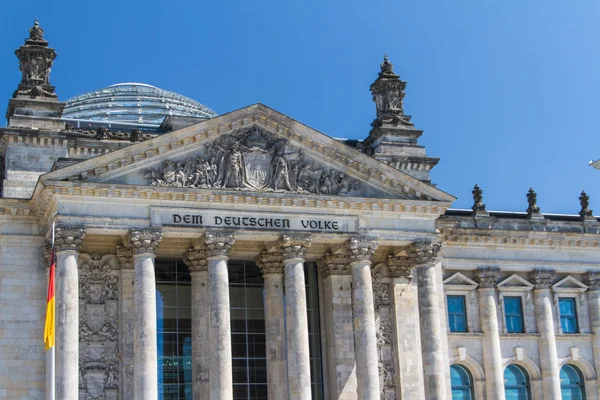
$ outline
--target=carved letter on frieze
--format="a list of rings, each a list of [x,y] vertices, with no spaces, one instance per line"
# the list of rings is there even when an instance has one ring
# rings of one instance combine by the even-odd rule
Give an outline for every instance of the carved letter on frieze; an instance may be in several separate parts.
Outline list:
[[[312,242],[310,237],[298,236],[296,237],[285,235],[284,234],[277,244],[277,246],[282,253],[283,259],[285,261],[287,260],[300,259],[304,260],[309,247],[311,246]]]
[[[126,245],[132,250],[133,254],[146,254],[144,253],[154,254],[155,250],[162,239],[162,233],[160,230],[150,229],[131,229],[125,240]]]
[[[156,186],[229,189],[252,191],[264,191],[306,193],[347,196],[366,195],[359,180],[348,177],[345,173],[318,162],[307,160],[301,150],[289,144],[287,140],[265,132],[257,127],[240,130],[230,135],[222,136],[209,145],[200,153],[181,161],[167,160],[163,162],[162,168],[144,168],[139,172],[152,185]]]
[[[85,228],[76,228],[64,226],[57,226],[55,229],[55,242],[54,246],[56,252],[67,251],[72,251],[79,252],[81,246],[83,242],[83,238],[85,237]]]
[[[269,252],[263,251],[257,256],[255,260],[257,265],[261,268],[263,275],[276,274],[283,274],[283,258],[281,252]]]
[[[231,233],[209,232],[204,237],[204,244],[206,252],[206,257],[228,257],[230,249],[235,242],[235,234]]]

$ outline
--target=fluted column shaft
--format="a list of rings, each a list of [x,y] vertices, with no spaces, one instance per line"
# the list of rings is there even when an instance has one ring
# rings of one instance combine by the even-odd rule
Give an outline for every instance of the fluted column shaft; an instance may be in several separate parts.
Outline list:
[[[540,356],[540,363],[542,371],[543,396],[545,400],[561,400],[560,374],[557,357],[557,352],[554,321],[553,314],[553,303],[550,288],[554,274],[554,270],[535,270],[530,272],[530,281],[535,284],[534,294],[535,296],[535,315],[540,336],[539,350]]]
[[[370,259],[377,246],[377,242],[373,240],[364,238],[351,238],[347,243],[347,253],[350,259],[350,267],[352,274],[352,293],[355,352],[357,368],[358,398],[366,400],[379,400],[380,394],[377,343],[373,294],[373,288],[371,274],[371,263]]]
[[[285,326],[285,311],[283,269],[282,257],[280,253],[273,253],[263,252],[258,256],[256,260],[263,273],[264,280],[266,343],[267,381],[268,398],[279,399],[286,399],[288,390],[287,379],[286,349]]]
[[[505,399],[504,377],[498,321],[497,310],[497,303],[495,289],[495,284],[499,276],[500,271],[499,268],[487,268],[485,269],[479,269],[475,272],[476,280],[479,284],[479,301],[480,309],[481,327],[483,334],[483,352],[484,366],[486,377],[486,384],[487,398],[490,400],[494,399],[501,400]]]
[[[210,368],[209,322],[210,312],[208,289],[208,270],[205,251],[202,244],[200,243],[186,253],[184,260],[189,269],[191,278],[192,320],[192,379],[193,397],[199,399],[210,399],[210,386],[209,382]]]
[[[307,250],[311,243],[309,238],[299,238],[284,236],[279,243],[283,258],[285,278],[286,312],[287,320],[286,325],[287,347],[287,364],[289,399],[300,400],[311,400],[310,360],[309,353],[308,322],[306,292],[304,273],[304,261]]]
[[[595,271],[584,274],[584,281],[589,287],[587,294],[589,315],[592,334],[592,344],[594,364],[596,371],[600,371],[600,272]]]
[[[155,272],[155,250],[162,238],[162,233],[157,230],[131,230],[126,239],[126,244],[132,249],[134,269],[134,400],[156,400],[158,396],[157,355],[156,289]]]
[[[446,400],[447,392],[445,376],[445,369],[449,367],[444,362],[444,356],[441,343],[441,329],[439,307],[439,296],[443,294],[443,288],[436,288],[436,275],[435,263],[440,247],[438,243],[424,242],[416,242],[407,248],[409,256],[416,267],[417,275],[418,299],[421,334],[421,343],[423,362],[423,369],[425,388],[425,397],[429,400]]]
[[[206,259],[208,266],[208,292],[210,309],[209,334],[210,369],[209,376],[210,400],[233,400],[232,360],[231,339],[230,306],[228,270],[227,264],[229,251],[235,240],[234,234],[212,233],[205,234]]]
[[[56,333],[55,340],[56,348],[55,359],[56,371],[55,375],[56,383],[56,400],[75,400],[79,398],[79,298],[78,261],[79,249],[85,234],[85,229],[81,228],[59,227],[55,231],[56,272],[55,287],[55,313]]]

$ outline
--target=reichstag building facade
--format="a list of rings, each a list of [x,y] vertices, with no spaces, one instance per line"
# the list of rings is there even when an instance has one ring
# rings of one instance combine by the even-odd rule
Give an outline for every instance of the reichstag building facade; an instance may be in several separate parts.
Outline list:
[[[481,189],[474,187],[472,210],[450,209],[455,198],[430,183],[430,172],[439,159],[428,156],[418,141],[422,133],[403,112],[405,85],[386,56],[370,89],[377,113],[364,140],[336,140],[260,103],[220,115],[192,99],[145,84],[123,82],[61,102],[49,77],[55,54],[37,21],[16,53],[23,76],[8,104],[6,127],[0,129],[2,196],[0,203],[0,397],[4,399],[49,399],[53,387],[57,399],[106,400],[237,399],[303,400],[598,399],[597,372],[600,368],[600,226],[582,192],[578,215],[547,215],[538,208],[535,191],[529,190],[526,212],[486,211]],[[54,370],[43,344],[48,269],[53,241],[56,258],[56,341]]]

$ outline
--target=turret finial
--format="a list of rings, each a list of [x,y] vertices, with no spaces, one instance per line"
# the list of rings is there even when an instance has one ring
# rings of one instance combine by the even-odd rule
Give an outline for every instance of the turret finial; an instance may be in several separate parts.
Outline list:
[[[485,206],[482,201],[483,201],[483,195],[482,197],[483,192],[477,184],[473,188],[472,192],[474,203],[472,207],[472,209],[475,213],[483,211],[486,211]]]
[[[582,219],[593,219],[593,210],[589,209],[589,195],[587,195],[585,191],[582,191],[580,196],[579,199],[581,207],[579,214],[580,215]]]
[[[530,187],[530,188],[527,194],[528,207],[526,211],[529,215],[530,216],[533,214],[538,214],[540,213],[540,209],[538,205],[537,204],[537,195],[535,191]]]

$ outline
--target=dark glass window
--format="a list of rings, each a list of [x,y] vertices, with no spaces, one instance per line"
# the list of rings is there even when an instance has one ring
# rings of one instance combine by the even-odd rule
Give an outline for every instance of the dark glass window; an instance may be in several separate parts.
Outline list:
[[[578,327],[576,311],[576,304],[574,298],[559,298],[559,309],[562,332],[566,334],[578,333]]]
[[[521,297],[504,297],[504,308],[506,321],[507,331],[510,333],[523,333],[524,331],[523,315],[522,306],[522,301]]]
[[[191,358],[192,354],[191,331],[191,280],[186,266],[182,261],[174,259],[157,259],[155,269],[156,276],[157,336],[158,386],[158,400],[192,400],[193,396],[192,387],[192,367]]]
[[[467,332],[467,324],[466,307],[465,296],[458,296],[451,295],[447,296],[448,310],[448,318],[449,322],[450,332]]]
[[[470,400],[474,399],[472,377],[467,369],[459,365],[453,365],[450,367],[451,377],[451,382],[452,400]]]
[[[305,263],[305,281],[307,297],[308,324],[309,334],[309,348],[311,368],[311,378],[312,400],[320,400],[324,399],[322,363],[321,337],[318,288],[318,280],[317,265],[314,263]]]
[[[514,365],[509,365],[505,370],[504,374],[505,390],[505,396],[506,400],[530,400],[530,389],[529,378],[526,372],[521,367]]]
[[[584,385],[584,380],[580,371],[572,365],[566,364],[561,369],[560,374],[561,388],[562,400],[586,400]]]

